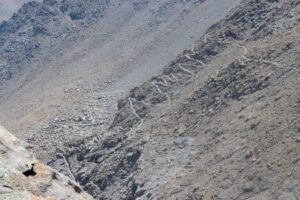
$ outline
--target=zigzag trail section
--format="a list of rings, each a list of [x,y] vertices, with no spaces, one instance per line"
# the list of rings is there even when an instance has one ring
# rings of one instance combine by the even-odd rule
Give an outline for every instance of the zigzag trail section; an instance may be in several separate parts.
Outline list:
[[[231,12],[226,18],[209,28],[206,35],[198,41],[193,49],[184,51],[165,67],[162,73],[144,82],[139,86],[132,89],[129,94],[120,99],[115,117],[109,129],[100,129],[101,119],[96,117],[101,111],[103,100],[112,101],[113,95],[105,97],[98,95],[92,97],[86,106],[79,106],[84,113],[77,118],[65,116],[59,118],[47,128],[44,135],[49,137],[47,141],[59,146],[76,147],[83,145],[83,149],[68,151],[64,154],[76,179],[83,185],[84,189],[99,199],[172,199],[188,200],[209,199],[235,200],[272,199],[299,199],[299,154],[299,108],[300,85],[298,74],[272,68],[276,73],[269,75],[269,68],[266,64],[273,66],[278,59],[286,69],[297,66],[299,62],[299,22],[299,4],[295,1],[276,1],[264,0],[260,1],[248,0]],[[57,158],[55,152],[51,155],[52,145],[44,145],[45,140],[34,140],[39,137],[31,137],[32,141],[36,141],[35,152],[46,151],[51,165],[63,171],[67,171],[63,158]],[[77,134],[81,130],[83,134],[95,133],[94,137],[109,132],[116,133],[109,137],[90,144],[92,137],[77,137],[74,141],[57,144],[62,137]],[[256,54],[249,56],[241,46],[252,47]],[[126,137],[133,133],[135,138]],[[287,35],[287,27],[292,31]],[[180,70],[178,63],[184,68]],[[172,107],[165,106],[172,103]]]
[[[243,50],[242,58],[246,60],[247,61],[261,62],[263,63],[270,64],[278,68],[280,68],[284,69],[285,67],[281,64],[280,63],[268,60],[260,59],[255,59],[247,57],[247,55],[249,52],[248,48],[246,46],[242,45],[240,45]],[[300,71],[300,70],[295,67],[286,67],[293,70],[299,73]]]
[[[151,83],[156,89],[159,93],[165,95],[167,97],[168,101],[169,108],[170,106],[171,108],[171,99],[169,95],[165,92],[162,91],[159,86],[158,83],[157,83],[154,81],[151,82]]]
[[[298,72],[297,65],[299,61],[299,12],[299,4],[295,5],[295,1],[279,4],[269,1],[250,1],[245,5],[240,7],[220,23],[213,26],[194,48],[185,51],[164,69],[163,73],[146,82],[139,87],[132,90],[130,95],[148,102],[154,102],[158,105],[165,105],[168,99],[160,98],[158,94],[169,94],[172,105],[172,112],[162,106],[152,107],[145,109],[140,106],[135,108],[138,113],[143,111],[144,125],[139,131],[139,136],[135,137],[134,145],[142,144],[142,153],[136,165],[138,169],[134,177],[137,184],[144,192],[141,197],[146,197],[149,193],[156,198],[193,200],[198,199],[298,199],[300,195],[298,190],[299,164],[299,116],[299,101],[300,89],[299,77],[297,73],[289,73],[289,69]],[[282,19],[289,21],[293,20],[289,33],[282,25]],[[166,81],[161,77],[176,75],[176,82]],[[126,106],[119,108],[120,115],[124,117],[127,111]],[[294,16],[290,20],[285,17],[288,12]],[[262,20],[256,27],[252,23]],[[256,54],[247,51],[252,47]],[[136,122],[127,117],[126,121]],[[200,61],[206,64],[199,65]],[[273,27],[283,27],[277,29]]]
[[[11,19],[3,25],[3,29],[0,33],[1,41],[5,41],[5,45],[0,49],[1,63],[0,80],[1,84],[0,97],[0,109],[3,114],[0,118],[0,122],[15,133],[23,137],[25,132],[30,134],[39,132],[42,127],[54,119],[63,110],[70,118],[77,114],[72,112],[78,104],[82,104],[82,101],[90,101],[90,95],[99,96],[104,90],[108,92],[118,90],[128,91],[156,74],[184,49],[194,44],[195,40],[211,25],[222,19],[230,9],[239,4],[241,0],[218,0],[212,1],[208,0],[180,1],[169,0],[155,1],[134,0],[126,1],[119,0],[101,1],[69,1],[48,1],[26,4],[16,17]],[[103,118],[112,118],[115,113],[115,109],[108,109],[109,116]],[[9,51],[5,50],[4,46],[9,47]],[[119,98],[122,94],[115,95]],[[42,16],[39,12],[45,12]],[[177,79],[172,76],[173,80]]]

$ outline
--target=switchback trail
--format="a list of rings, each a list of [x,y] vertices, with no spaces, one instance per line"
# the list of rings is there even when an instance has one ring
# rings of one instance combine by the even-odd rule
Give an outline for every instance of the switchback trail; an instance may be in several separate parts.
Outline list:
[[[182,71],[187,73],[193,76],[197,75],[193,72],[189,70],[182,66],[182,64],[178,63],[177,65]]]
[[[289,68],[295,70],[296,72],[300,72],[299,71],[297,68],[293,67],[285,67],[281,64],[277,62],[261,59],[253,59],[246,56],[248,53],[249,52],[247,47],[243,45],[240,45],[240,46],[243,50],[242,58],[247,61],[260,62],[270,64],[278,68],[283,68],[281,69]]]
[[[132,99],[130,96],[128,99],[130,106],[130,108],[132,112],[135,116],[138,120],[139,118],[140,123],[139,124],[133,131],[132,127],[130,131],[132,135],[133,137],[134,135],[138,129],[142,126],[144,122],[143,118],[138,115],[136,111],[136,110],[133,105]]]
[[[169,95],[161,90],[159,86],[158,86],[156,82],[152,81],[151,84],[156,88],[159,93],[165,95],[167,98],[169,107],[171,107],[171,99]]]

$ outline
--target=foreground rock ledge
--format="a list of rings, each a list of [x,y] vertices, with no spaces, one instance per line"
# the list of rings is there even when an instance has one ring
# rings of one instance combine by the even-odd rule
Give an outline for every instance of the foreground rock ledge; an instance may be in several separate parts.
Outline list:
[[[93,198],[84,192],[78,185],[68,178],[60,174],[56,171],[47,166],[44,165],[34,158],[34,157],[28,150],[31,148],[26,143],[19,140],[0,125],[0,200],[60,200],[65,199],[88,200],[92,200]]]

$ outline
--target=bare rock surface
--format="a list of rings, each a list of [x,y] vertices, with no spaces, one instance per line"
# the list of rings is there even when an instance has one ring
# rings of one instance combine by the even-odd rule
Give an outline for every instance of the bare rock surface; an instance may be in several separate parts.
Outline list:
[[[80,186],[68,178],[47,166],[38,161],[29,151],[32,147],[18,139],[1,126],[0,129],[0,153],[1,151],[0,160],[0,199],[5,200],[64,200],[69,199],[88,200],[92,200],[93,198],[83,191]]]

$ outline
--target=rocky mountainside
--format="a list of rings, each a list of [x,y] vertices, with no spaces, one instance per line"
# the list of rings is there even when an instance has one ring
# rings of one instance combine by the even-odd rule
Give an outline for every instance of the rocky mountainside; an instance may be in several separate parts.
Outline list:
[[[94,120],[90,110],[86,107],[85,114],[74,119],[58,117],[45,129],[30,139],[35,145],[46,150],[39,153],[45,162],[81,183],[85,189],[97,199],[184,199],[188,200],[201,199],[288,199],[297,200],[300,195],[299,187],[300,181],[299,155],[300,151],[299,103],[300,87],[299,80],[300,42],[299,37],[300,1],[261,1],[247,0],[237,7],[223,20],[210,27],[193,48],[185,51],[163,69],[162,73],[132,90],[128,96],[119,101],[118,110],[113,121],[108,129],[100,130],[86,138],[71,142],[64,142],[57,139],[73,133],[68,127],[79,125],[84,129],[93,132]],[[66,166],[60,154],[64,155],[70,164]],[[95,104],[102,101],[102,97],[94,100]],[[44,141],[51,141],[49,146]]]
[[[0,109],[4,114],[0,116],[0,123],[14,133],[22,136],[26,133],[39,129],[59,115],[65,115],[69,118],[76,118],[80,111],[75,105],[81,110],[84,104],[96,104],[90,99],[105,96],[112,96],[94,107],[101,110],[101,123],[107,122],[106,118],[112,119],[116,109],[116,102],[118,98],[128,92],[131,88],[140,84],[157,73],[169,62],[184,49],[191,47],[194,42],[209,26],[223,18],[229,10],[237,5],[242,0],[229,0],[225,2],[221,0],[210,1],[198,0],[162,0],[158,1],[138,0],[91,0],[87,1],[79,0],[46,0],[42,3],[34,2],[27,3],[9,20],[0,24]]]
[[[144,82],[127,93],[124,85],[128,86],[125,80],[131,79],[135,83],[140,82],[134,77],[147,73],[137,68],[119,79],[109,82],[98,90],[93,85],[93,89],[79,95],[71,89],[66,92],[81,100],[72,102],[72,106],[61,107],[41,126],[35,129],[29,129],[27,139],[32,145],[38,157],[45,163],[80,183],[85,191],[100,200],[120,199],[125,200],[154,199],[213,200],[296,200],[300,198],[300,85],[300,37],[300,0],[244,0],[228,13],[226,17],[208,28],[207,32],[198,32],[199,39],[192,48],[185,50],[167,64],[161,72]],[[198,1],[169,1],[155,18],[173,5],[177,6],[182,4],[197,7]],[[152,3],[140,0],[135,5],[138,10],[144,9]],[[93,23],[93,18],[87,12],[87,23]],[[90,87],[89,83],[85,78],[83,86]],[[112,108],[119,97],[117,108]],[[145,80],[147,76],[141,76],[140,80]],[[209,1],[199,2],[202,6]],[[89,25],[78,23],[79,27]],[[30,116],[33,122],[37,116]],[[148,56],[154,55],[146,51]],[[9,94],[10,87],[5,92]],[[187,27],[193,28],[190,23]]]
[[[56,171],[46,166],[33,157],[31,153],[28,150],[32,148],[30,145],[20,141],[2,127],[0,127],[0,153],[1,151],[0,160],[0,198],[3,200],[46,200],[71,199],[84,200],[92,200],[93,198],[84,192],[81,187],[68,178],[62,175]]]

